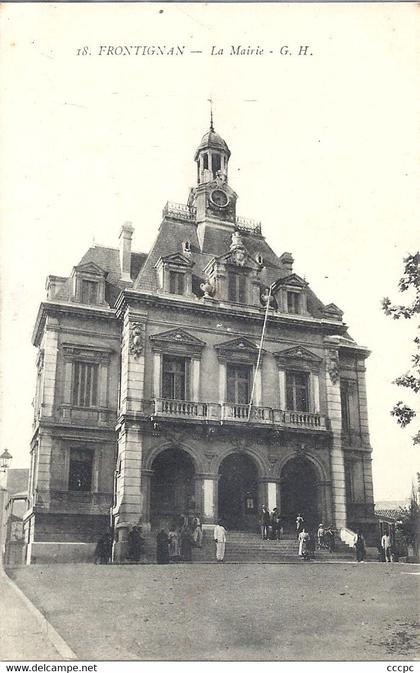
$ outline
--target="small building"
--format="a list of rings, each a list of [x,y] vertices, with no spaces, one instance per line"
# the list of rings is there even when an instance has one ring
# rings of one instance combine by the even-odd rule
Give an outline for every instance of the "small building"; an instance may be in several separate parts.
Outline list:
[[[7,545],[11,535],[16,536],[19,526],[15,523],[17,519],[13,519],[12,525],[12,517],[20,517],[21,526],[21,532],[20,537],[23,538],[23,515],[27,509],[27,490],[29,471],[27,468],[6,468],[1,471],[0,494],[0,530],[1,556],[5,564],[7,564],[8,554]],[[12,502],[18,503],[14,509]]]
[[[322,521],[337,527],[362,527],[367,535],[375,526],[364,362],[370,353],[350,337],[341,310],[333,303],[323,304],[303,276],[295,271],[291,252],[275,253],[263,235],[261,223],[236,214],[238,196],[229,182],[230,148],[211,123],[194,154],[198,176],[185,204],[166,203],[155,242],[148,253],[132,252],[133,227],[129,222],[122,226],[118,248],[93,246],[84,254],[68,276],[48,276],[46,299],[41,303],[32,340],[38,352],[28,509],[24,521],[28,562],[81,557],[109,525],[115,530],[115,560],[124,560],[129,528],[140,520],[144,530],[170,524],[184,512],[200,512],[206,528],[211,528],[220,517],[231,530],[256,530],[262,505],[279,508],[285,529],[293,527],[297,512],[303,513],[308,526],[315,527]]]

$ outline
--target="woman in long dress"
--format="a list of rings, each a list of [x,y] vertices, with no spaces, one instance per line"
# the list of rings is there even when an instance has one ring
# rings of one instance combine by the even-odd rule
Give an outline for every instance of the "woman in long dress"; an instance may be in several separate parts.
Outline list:
[[[305,560],[309,559],[309,551],[308,547],[310,538],[309,534],[306,531],[304,527],[298,536],[299,542],[299,549],[298,553],[299,557]]]
[[[173,525],[170,530],[168,534],[169,546],[169,558],[170,562],[177,562],[180,558],[180,552],[178,534]]]
[[[161,529],[157,535],[156,559],[158,564],[169,564],[169,539],[168,535],[164,529]]]
[[[192,561],[192,546],[193,542],[192,533],[189,525],[185,523],[182,528],[180,532],[181,559],[188,562]]]
[[[360,530],[357,533],[354,548],[355,546],[356,554],[356,558],[357,562],[361,562],[364,561],[366,554],[365,543],[363,535]]]

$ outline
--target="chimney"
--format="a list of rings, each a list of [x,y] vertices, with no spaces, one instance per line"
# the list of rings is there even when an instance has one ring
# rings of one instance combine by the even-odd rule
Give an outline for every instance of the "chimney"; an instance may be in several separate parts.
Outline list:
[[[131,267],[131,246],[134,229],[131,222],[126,222],[122,225],[119,240],[120,265],[121,273],[121,280],[128,282],[132,281],[130,273]]]
[[[294,258],[290,252],[284,252],[280,257],[279,259],[281,263],[285,269],[290,275],[291,273],[292,275]]]

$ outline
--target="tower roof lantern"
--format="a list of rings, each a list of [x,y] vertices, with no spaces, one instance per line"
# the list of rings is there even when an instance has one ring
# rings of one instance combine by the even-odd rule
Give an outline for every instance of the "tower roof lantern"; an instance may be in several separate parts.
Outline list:
[[[194,156],[194,160],[198,160],[197,159],[201,151],[208,149],[213,149],[222,152],[226,154],[229,159],[231,153],[227,144],[223,138],[219,134],[214,131],[213,124],[211,127],[203,136]]]

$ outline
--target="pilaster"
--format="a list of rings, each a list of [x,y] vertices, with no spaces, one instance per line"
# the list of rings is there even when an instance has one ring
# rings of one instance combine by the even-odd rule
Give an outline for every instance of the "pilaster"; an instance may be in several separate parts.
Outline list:
[[[44,356],[43,381],[42,402],[40,416],[52,416],[54,412],[56,377],[58,346],[58,320],[48,316],[46,324],[43,342]]]

